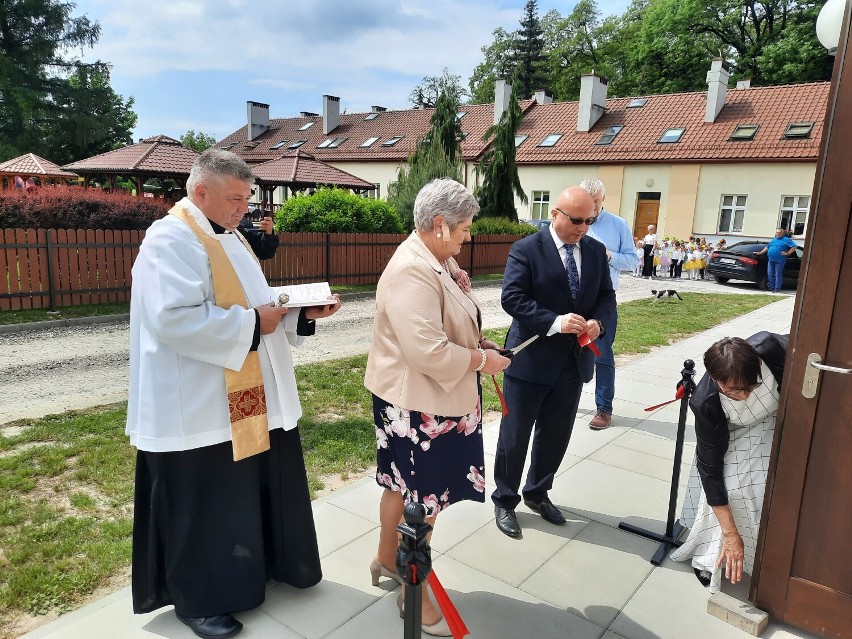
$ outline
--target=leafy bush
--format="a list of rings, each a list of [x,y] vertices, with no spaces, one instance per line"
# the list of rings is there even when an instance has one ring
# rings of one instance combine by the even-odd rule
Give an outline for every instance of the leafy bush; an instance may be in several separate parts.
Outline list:
[[[170,207],[163,199],[139,198],[123,193],[107,193],[98,189],[83,189],[78,187],[44,186],[30,193],[23,192],[13,189],[0,192],[0,228],[53,228],[76,229],[145,229],[154,221],[164,216]]]
[[[339,188],[323,188],[310,195],[296,195],[287,200],[276,212],[276,230],[288,232],[368,233],[399,233],[403,231],[402,223],[395,209],[385,201],[365,199]]]
[[[472,236],[492,234],[499,235],[519,235],[526,236],[538,231],[533,225],[512,222],[506,218],[483,218],[481,219],[476,219],[472,226],[470,231]]]

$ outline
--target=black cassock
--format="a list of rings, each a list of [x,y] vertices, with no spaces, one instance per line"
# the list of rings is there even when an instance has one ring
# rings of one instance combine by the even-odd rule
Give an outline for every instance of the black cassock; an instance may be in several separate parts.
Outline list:
[[[267,580],[272,579],[301,589],[316,585],[322,578],[317,542],[298,428],[287,431],[276,429],[270,431],[270,450],[234,463],[231,442],[185,451],[153,453],[140,450],[137,455],[132,573],[133,612],[144,613],[173,604],[177,612],[189,617],[202,617],[253,609],[264,601]]]

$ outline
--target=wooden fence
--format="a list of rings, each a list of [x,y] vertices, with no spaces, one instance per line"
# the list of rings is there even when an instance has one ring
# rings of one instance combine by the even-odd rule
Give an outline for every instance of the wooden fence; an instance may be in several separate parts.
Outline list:
[[[0,229],[0,311],[128,301],[130,297],[131,269],[145,231],[108,230]],[[406,236],[402,234],[362,234],[280,233],[281,244],[274,258],[261,262],[269,284],[276,285],[321,281],[328,281],[333,285],[370,284],[376,283],[384,267],[399,244]],[[463,247],[457,259],[460,265],[472,275],[503,273],[510,246],[519,236],[479,235]]]

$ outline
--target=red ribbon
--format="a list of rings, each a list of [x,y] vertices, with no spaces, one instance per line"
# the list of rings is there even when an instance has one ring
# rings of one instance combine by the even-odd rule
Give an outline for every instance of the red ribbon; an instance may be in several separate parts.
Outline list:
[[[664,402],[644,409],[647,412],[655,410],[672,403],[682,399],[685,394],[685,389],[683,385],[679,385],[677,389],[675,399]]]
[[[500,401],[502,409],[502,415],[505,416],[509,413],[508,407],[503,394],[496,380],[496,376],[492,374],[492,378],[496,392]]]
[[[588,347],[593,352],[595,356],[600,357],[601,353],[597,346],[590,338],[587,332],[582,334],[577,337],[579,345],[582,347]]]
[[[429,573],[427,580],[437,601],[454,639],[462,639],[467,635],[471,634],[461,617],[439,580],[434,570]]]

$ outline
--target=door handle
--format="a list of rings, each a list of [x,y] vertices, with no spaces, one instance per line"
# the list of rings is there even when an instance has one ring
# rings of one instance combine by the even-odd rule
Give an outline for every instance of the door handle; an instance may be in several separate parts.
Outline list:
[[[807,359],[807,364],[803,380],[802,395],[809,399],[815,397],[817,392],[819,381],[820,371],[832,372],[842,374],[852,374],[852,368],[845,368],[827,365],[821,363],[821,356],[817,353],[811,353]]]

